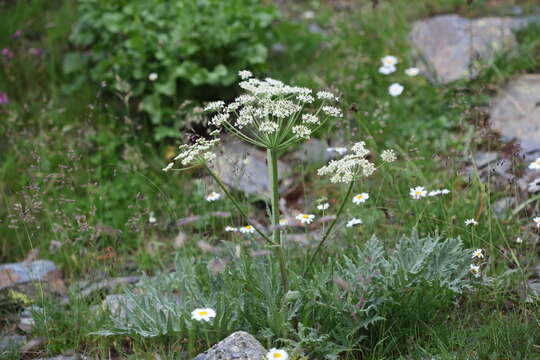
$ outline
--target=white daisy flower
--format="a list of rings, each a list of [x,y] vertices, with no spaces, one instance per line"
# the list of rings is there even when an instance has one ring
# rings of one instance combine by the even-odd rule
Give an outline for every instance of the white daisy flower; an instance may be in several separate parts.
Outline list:
[[[303,224],[311,224],[313,221],[315,217],[315,215],[309,214],[304,214],[302,213],[298,215],[295,218]]]
[[[238,228],[230,226],[226,226],[225,229],[226,232],[238,232]]]
[[[471,218],[470,219],[466,219],[464,222],[465,225],[468,226],[474,226],[478,225],[478,223],[475,219]]]
[[[411,77],[414,77],[419,74],[419,69],[415,67],[412,67],[405,70],[405,74]]]
[[[470,266],[470,270],[472,274],[474,274],[475,277],[479,277],[480,275],[480,267],[478,265],[472,264]]]
[[[148,78],[150,81],[154,81],[158,79],[158,74],[156,73],[153,73],[149,74]]]
[[[386,149],[381,153],[381,157],[384,162],[390,163],[395,161],[396,159],[397,161],[397,156],[394,150],[390,149]]]
[[[540,158],[535,158],[537,159],[528,165],[529,169],[533,169],[535,170],[540,169]]]
[[[388,90],[390,95],[394,97],[401,95],[404,89],[404,88],[401,84],[397,83],[393,83],[393,84],[389,86]]]
[[[221,198],[221,194],[220,194],[216,192],[212,192],[206,197],[206,201],[211,202],[219,200]]]
[[[243,80],[245,80],[251,78],[253,76],[252,72],[251,72],[247,70],[242,70],[238,72],[239,77]]]
[[[357,218],[353,218],[347,222],[346,227],[349,228],[363,223],[361,219]]]
[[[353,203],[358,205],[362,203],[363,203],[369,199],[369,194],[365,193],[361,193],[354,196],[352,200]]]
[[[267,354],[266,356],[267,360],[273,360],[277,359],[282,360],[288,360],[289,358],[289,356],[287,352],[283,350],[274,348],[272,348]]]
[[[475,249],[477,250],[473,251],[472,256],[473,260],[474,258],[483,259],[484,257],[483,250],[481,249]]]
[[[396,57],[389,55],[385,56],[381,59],[381,62],[383,66],[394,66],[397,64],[398,60]]]
[[[394,66],[381,66],[378,70],[379,73],[386,75],[390,74],[396,71],[396,67]]]
[[[410,195],[413,199],[417,200],[422,198],[426,196],[427,194],[427,192],[424,187],[420,186],[416,186],[418,187],[412,188],[410,190]]]
[[[200,308],[193,310],[191,314],[193,320],[210,322],[216,316],[216,312],[213,309],[209,308]]]
[[[170,162],[166,167],[161,170],[165,172],[166,172],[170,170],[174,165],[174,162]]]
[[[540,217],[537,217],[533,218],[533,220],[537,227],[540,227]]]
[[[323,211],[323,210],[327,210],[330,206],[330,204],[328,203],[323,203],[318,205],[317,204],[317,209]]]
[[[239,230],[241,233],[246,234],[251,234],[255,232],[255,230],[253,226],[251,225],[245,225],[247,226],[240,227]]]

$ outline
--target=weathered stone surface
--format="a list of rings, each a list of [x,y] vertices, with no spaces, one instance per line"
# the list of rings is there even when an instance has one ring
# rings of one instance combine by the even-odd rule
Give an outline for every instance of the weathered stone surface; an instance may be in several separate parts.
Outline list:
[[[75,355],[66,356],[62,355],[58,356],[49,358],[40,358],[36,360],[92,360],[92,358],[77,354]]]
[[[18,285],[36,281],[47,281],[54,277],[53,275],[57,272],[57,268],[53,262],[46,260],[38,260],[30,262],[13,263],[0,265],[0,290],[12,287]]]
[[[492,128],[496,130],[507,140],[515,139],[519,142],[524,153],[533,152],[540,149],[540,74],[523,75],[511,81],[504,89],[500,91],[493,101],[490,112],[490,119]]]
[[[214,346],[206,352],[195,357],[194,360],[261,360],[265,358],[266,352],[265,348],[251,335],[242,331],[234,333]]]
[[[26,341],[26,336],[14,335],[10,336],[0,337],[0,351],[11,350],[19,349]]]
[[[512,31],[521,28],[534,21],[539,21],[535,18],[489,17],[469,20],[454,14],[436,16],[428,19],[418,21],[414,23],[410,36],[412,45],[420,61],[418,65],[422,72],[432,81],[446,83],[460,79],[475,77],[480,69],[478,60],[482,63],[488,63],[493,60],[496,54],[513,48],[517,43]]]
[[[324,163],[330,160],[334,157],[331,152],[327,151],[328,145],[326,141],[313,138],[302,144],[298,150],[294,153],[295,155],[294,157],[299,160],[311,164]]]
[[[252,195],[264,195],[268,196],[270,192],[269,188],[268,169],[266,162],[266,153],[255,148],[239,143],[229,143],[222,144],[216,160],[214,162],[213,167],[224,183],[236,189]],[[283,178],[283,174],[289,171],[288,166],[281,162],[278,164],[279,172],[279,180]]]

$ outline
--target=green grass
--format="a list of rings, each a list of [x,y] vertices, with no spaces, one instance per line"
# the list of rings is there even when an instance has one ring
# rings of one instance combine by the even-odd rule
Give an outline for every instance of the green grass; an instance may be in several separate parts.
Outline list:
[[[493,7],[489,1],[474,1],[470,7],[460,0],[383,2],[374,10],[366,0],[350,10],[336,10],[316,1],[291,5],[285,12],[290,21],[277,27],[278,38],[287,51],[273,55],[267,75],[300,85],[339,90],[346,115],[342,122],[317,134],[335,146],[364,139],[376,154],[389,147],[398,150],[399,162],[356,186],[354,191],[371,193],[365,206],[348,208],[346,217],[362,217],[364,225],[353,230],[340,228],[322,255],[319,272],[341,253],[352,254],[375,233],[391,249],[400,237],[416,228],[419,233],[461,238],[467,247],[485,249],[488,257],[484,272],[496,279],[493,284],[460,296],[439,294],[428,287],[384,310],[388,320],[370,326],[365,343],[350,356],[369,359],[415,359],[437,357],[441,359],[537,359],[540,355],[540,310],[537,302],[526,303],[521,295],[531,267],[538,263],[537,232],[531,228],[531,218],[540,211],[537,200],[510,216],[496,217],[490,207],[496,199],[519,193],[515,184],[495,190],[472,175],[470,180],[461,175],[465,164],[476,152],[503,148],[495,137],[486,135],[483,110],[494,90],[516,75],[539,71],[540,28],[531,27],[517,33],[519,48],[513,54],[503,54],[476,79],[438,87],[420,77],[408,78],[401,71],[414,63],[406,40],[411,21],[430,15],[457,11],[466,16],[505,14],[507,6]],[[110,276],[146,272],[153,274],[170,269],[176,257],[194,257],[200,275],[215,256],[236,263],[225,248],[236,245],[247,251],[260,246],[223,232],[225,224],[243,225],[230,202],[206,203],[203,197],[216,186],[196,172],[173,175],[162,173],[169,152],[177,148],[176,140],[154,143],[147,119],[93,83],[78,92],[69,96],[62,92],[67,80],[61,71],[62,56],[71,49],[67,40],[77,12],[73,2],[35,0],[28,2],[0,2],[0,32],[9,35],[23,28],[22,38],[2,37],[0,48],[8,47],[16,53],[17,61],[0,62],[0,91],[7,91],[12,104],[0,109],[0,263],[22,261],[31,249],[39,249],[41,257],[56,261],[68,283],[100,273]],[[177,358],[187,345],[177,338],[144,339],[125,336],[109,338],[89,334],[102,328],[109,319],[93,316],[105,293],[101,292],[82,300],[72,293],[70,305],[61,307],[53,296],[34,300],[47,311],[32,334],[47,339],[39,354],[55,355],[73,349],[103,359],[114,353],[121,358]],[[315,176],[316,165],[296,164],[294,178],[304,189],[296,210],[314,212],[314,201],[322,197],[338,201],[345,190]],[[0,333],[12,333],[12,313],[21,306],[0,294]],[[408,197],[410,187],[449,188],[452,194],[416,202]],[[274,324],[269,337],[254,319],[250,328],[268,347],[280,345],[277,334],[289,331]],[[400,57],[399,71],[386,77],[377,73],[380,58],[388,53]],[[186,235],[186,244],[175,249],[176,221],[188,215],[203,215],[197,223],[179,229]],[[301,14],[310,8],[322,33],[292,35],[293,30],[306,29]],[[258,199],[242,196],[242,204],[257,220],[264,221],[265,208]],[[307,249],[291,245],[291,272],[296,274]],[[389,98],[387,88],[392,81],[405,84],[405,92],[399,98]],[[195,244],[202,239],[222,251],[219,255],[206,254]],[[219,220],[206,215],[212,211],[231,211],[232,219]],[[43,59],[28,55],[29,48],[45,48]],[[477,228],[465,227],[462,222],[469,217],[479,220]],[[522,3],[525,11],[532,10],[533,1]],[[153,225],[147,220],[152,211],[158,221]],[[198,349],[206,348],[204,337],[199,337]],[[262,274],[251,283],[266,283]],[[520,246],[514,242],[518,235],[525,240]],[[503,277],[510,268],[518,271]],[[265,296],[272,295],[271,282]]]

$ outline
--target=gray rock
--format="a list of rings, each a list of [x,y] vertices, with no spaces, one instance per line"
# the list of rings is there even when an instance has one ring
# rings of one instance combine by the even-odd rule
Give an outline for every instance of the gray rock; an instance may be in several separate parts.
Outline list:
[[[263,346],[251,335],[243,331],[239,331],[234,333],[214,346],[206,352],[198,355],[193,359],[195,360],[263,360],[267,352]]]
[[[255,148],[239,143],[224,143],[221,148],[217,157],[212,166],[225,184],[245,193],[252,195],[262,195],[269,196],[270,192],[269,188],[268,169],[266,162],[266,153]],[[280,182],[285,173],[289,172],[288,166],[281,162],[278,165]]]
[[[503,136],[503,140],[507,140],[516,139],[525,153],[532,152],[540,148],[540,74],[523,75],[513,80],[502,90],[498,94],[493,101],[490,110],[490,119],[492,128],[496,130]]]
[[[30,262],[13,263],[0,265],[0,290],[12,287],[18,285],[36,281],[47,281],[49,276],[58,270],[53,262],[46,260],[38,260]]]
[[[476,76],[481,68],[480,63],[488,63],[493,60],[496,54],[512,49],[517,43],[512,31],[522,28],[533,22],[538,21],[538,18],[487,17],[470,20],[454,14],[436,16],[415,22],[410,35],[412,45],[420,62],[417,67],[432,81],[446,83],[465,78],[471,78]]]
[[[41,358],[35,360],[92,360],[92,358],[84,356],[79,354],[75,354],[75,355],[66,356],[62,355],[54,357],[48,358]]]
[[[502,218],[504,218],[508,213],[511,207],[515,205],[516,201],[517,200],[513,197],[505,197],[496,201],[492,204],[492,208],[497,217]]]
[[[328,145],[326,141],[321,140],[313,138],[302,144],[299,149],[295,152],[294,157],[300,161],[305,162],[309,164],[313,164],[326,163],[334,157],[331,152],[327,151]]]
[[[27,340],[26,336],[17,335],[14,335],[10,336],[0,337],[0,351],[20,349]]]

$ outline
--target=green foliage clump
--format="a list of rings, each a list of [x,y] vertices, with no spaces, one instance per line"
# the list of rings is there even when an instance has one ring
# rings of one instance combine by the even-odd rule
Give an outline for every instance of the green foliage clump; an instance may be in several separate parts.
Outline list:
[[[261,261],[245,255],[227,267],[223,273],[214,276],[204,268],[204,264],[184,258],[179,261],[176,271],[147,279],[134,290],[127,291],[121,316],[112,316],[109,326],[98,334],[104,335],[127,335],[135,337],[156,337],[180,334],[192,344],[208,336],[213,344],[236,330],[244,330],[254,334],[269,345],[280,341],[295,353],[308,353],[316,358],[337,359],[339,354],[356,352],[369,335],[369,329],[375,324],[387,319],[396,306],[409,313],[424,313],[427,307],[437,307],[438,302],[425,302],[419,294],[436,292],[450,299],[482,282],[470,274],[471,251],[464,248],[460,239],[443,239],[437,236],[419,237],[414,234],[402,239],[393,251],[386,251],[380,241],[374,237],[352,255],[317,267],[311,277],[305,278],[298,269],[291,269],[291,290],[284,294],[280,284],[278,267],[273,261]],[[217,315],[213,322],[202,325],[191,319],[190,312],[198,307],[210,307],[216,310]]]
[[[88,69],[92,80],[112,84],[115,90],[140,98],[140,108],[148,114],[155,125],[163,127],[161,134],[173,134],[167,128],[178,128],[182,122],[175,110],[186,99],[194,98],[205,99],[216,97],[216,92],[225,89],[235,81],[239,70],[264,64],[268,55],[268,44],[271,23],[278,18],[278,10],[272,5],[256,0],[179,0],[175,1],[157,0],[123,0],[119,1],[97,0],[79,0],[80,19],[74,28],[70,39],[80,50],[67,55],[64,60],[64,71],[74,75],[73,89],[85,84]]]

